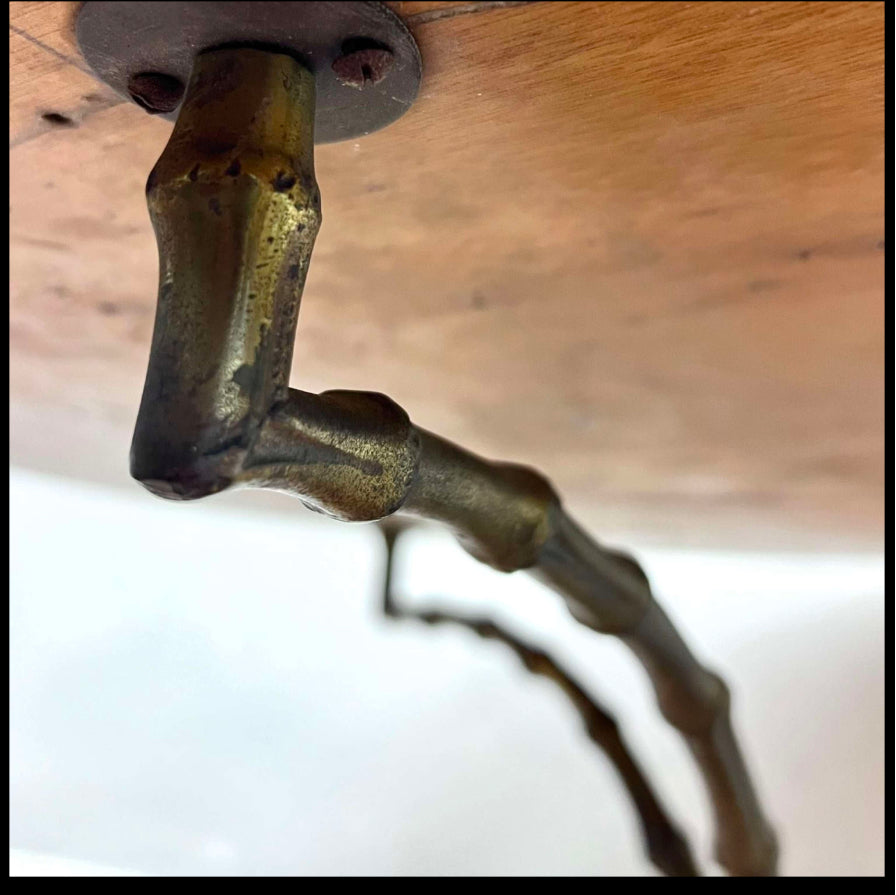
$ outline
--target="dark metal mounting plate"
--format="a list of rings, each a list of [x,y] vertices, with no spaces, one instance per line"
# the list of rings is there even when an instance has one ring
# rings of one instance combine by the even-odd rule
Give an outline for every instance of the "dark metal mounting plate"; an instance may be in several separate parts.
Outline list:
[[[316,86],[315,143],[330,143],[359,137],[390,125],[410,107],[417,94],[422,75],[422,64],[415,40],[399,17],[379,2],[255,2],[85,2],[77,14],[76,35],[82,54],[97,76],[119,94],[131,100],[128,88],[130,78],[141,73],[154,72],[188,82],[195,56],[207,48],[229,44],[264,45],[281,49],[298,57],[315,75]],[[368,41],[391,50],[394,60],[386,76],[376,83],[367,82],[360,88],[341,82],[332,68],[334,61],[342,55],[345,41]],[[162,117],[176,121],[177,110]]]

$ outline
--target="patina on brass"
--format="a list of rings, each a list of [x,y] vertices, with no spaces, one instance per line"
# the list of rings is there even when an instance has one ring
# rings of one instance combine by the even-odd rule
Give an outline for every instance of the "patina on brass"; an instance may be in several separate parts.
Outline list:
[[[639,658],[652,680],[662,714],[682,733],[703,774],[715,812],[718,860],[733,874],[772,874],[776,864],[776,839],[762,812],[731,727],[728,690],[719,677],[698,664],[652,595],[646,576],[634,559],[599,546],[566,513],[548,480],[521,465],[488,462],[413,425],[404,411],[383,394],[341,391],[310,394],[287,387],[300,298],[320,219],[320,198],[313,171],[314,80],[298,61],[282,53],[229,48],[198,56],[173,135],[148,180],[147,195],[160,253],[159,300],[148,373],[131,452],[131,474],[154,493],[167,498],[195,499],[232,487],[272,488],[292,493],[314,509],[346,521],[374,521],[398,511],[446,523],[472,555],[502,572],[526,569],[562,595],[576,619],[595,630],[619,636]]]
[[[431,626],[445,624],[465,627],[483,639],[501,642],[511,649],[530,673],[544,677],[554,682],[579,714],[588,737],[607,758],[617,771],[637,813],[647,856],[657,869],[668,876],[687,877],[699,875],[686,837],[670,817],[632,753],[615,719],[585,687],[550,654],[518,637],[491,618],[466,616],[434,609],[409,608],[397,601],[393,586],[395,545],[401,534],[410,527],[402,518],[392,515],[378,524],[386,546],[386,559],[383,580],[382,610],[387,618],[416,620]]]
[[[314,178],[312,117],[306,111],[314,106],[314,80],[292,57],[255,50],[227,50],[198,56],[182,111],[166,148],[147,179],[147,200],[159,247],[160,267],[158,304],[149,367],[132,447],[132,474],[159,496],[188,499],[220,491],[242,478],[249,454],[273,406],[285,401],[300,297],[320,219],[320,195]]]

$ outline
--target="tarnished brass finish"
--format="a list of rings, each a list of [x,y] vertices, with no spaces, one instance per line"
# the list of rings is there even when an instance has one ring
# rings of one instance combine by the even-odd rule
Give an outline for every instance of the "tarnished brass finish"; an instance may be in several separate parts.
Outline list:
[[[314,78],[288,55],[244,49],[209,53],[198,56],[177,124],[147,183],[147,200],[158,243],[160,262],[158,303],[149,369],[132,446],[132,474],[159,496],[189,499],[222,490],[241,478],[247,456],[273,405],[286,399],[300,297],[320,219],[320,198],[313,170]]]
[[[386,545],[386,557],[382,605],[383,611],[387,618],[417,620],[430,626],[445,624],[463,626],[484,639],[502,642],[514,652],[528,671],[553,681],[579,714],[588,737],[608,759],[617,771],[638,815],[646,852],[650,861],[667,876],[699,876],[687,839],[670,817],[634,756],[614,718],[586,688],[549,653],[532,645],[521,639],[490,618],[465,616],[431,609],[407,608],[396,601],[393,586],[394,546],[402,531],[407,530],[407,523],[393,516],[378,524]]]
[[[197,499],[231,486],[272,488],[293,493],[313,508],[348,521],[373,521],[398,511],[445,522],[474,556],[503,572],[526,568],[563,596],[575,618],[595,630],[619,636],[635,653],[651,677],[663,715],[682,732],[704,776],[715,811],[718,859],[733,874],[771,874],[776,868],[776,839],[764,818],[730,725],[728,691],[721,679],[697,663],[654,598],[644,572],[632,558],[601,547],[568,517],[551,485],[540,474],[520,466],[488,462],[414,426],[402,409],[382,394],[339,391],[314,395],[287,388],[300,296],[321,214],[313,170],[313,79],[291,56],[251,49],[226,49],[199,55],[172,138],[148,180],[147,193],[160,253],[159,301],[146,384],[132,447],[131,473],[158,496]]]

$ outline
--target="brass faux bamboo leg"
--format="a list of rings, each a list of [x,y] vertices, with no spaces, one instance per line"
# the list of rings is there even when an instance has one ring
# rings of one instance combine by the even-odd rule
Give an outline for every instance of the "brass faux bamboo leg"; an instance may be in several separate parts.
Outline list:
[[[287,387],[300,297],[320,216],[320,199],[313,172],[313,78],[292,56],[255,49],[223,49],[199,55],[173,135],[148,180],[147,195],[160,253],[159,299],[147,378],[132,447],[131,473],[156,495],[177,499],[196,499],[230,487],[274,488],[292,493],[313,508],[347,521],[373,521],[399,511],[442,521],[452,528],[470,553],[500,571],[528,569],[563,596],[574,616],[593,629],[618,636],[632,648],[651,677],[663,715],[684,734],[705,778],[716,816],[718,860],[734,874],[769,874],[775,872],[776,840],[763,816],[730,725],[727,689],[720,679],[697,663],[653,598],[645,576],[635,561],[599,546],[567,516],[550,484],[539,474],[517,465],[489,463],[413,425],[403,410],[384,395],[359,392],[304,393]]]
[[[300,297],[320,219],[320,199],[313,168],[314,81],[310,73],[290,56],[249,49],[209,52],[197,58],[183,107],[166,148],[150,174],[145,191],[157,238],[160,262],[158,303],[149,367],[132,446],[130,471],[151,491],[165,497],[184,500],[220,491],[238,480],[252,445],[272,406],[286,398]]]
[[[393,589],[393,568],[395,544],[407,524],[398,523],[394,515],[378,524],[386,545],[386,563],[383,587],[383,612],[388,618],[416,620],[428,625],[452,624],[465,627],[484,639],[501,641],[514,652],[528,671],[552,680],[579,713],[588,736],[612,764],[620,776],[639,818],[646,852],[651,861],[660,871],[669,876],[699,876],[687,839],[671,819],[630,750],[615,720],[600,703],[551,655],[523,641],[489,618],[464,616],[428,609],[419,610],[407,608],[396,601]]]

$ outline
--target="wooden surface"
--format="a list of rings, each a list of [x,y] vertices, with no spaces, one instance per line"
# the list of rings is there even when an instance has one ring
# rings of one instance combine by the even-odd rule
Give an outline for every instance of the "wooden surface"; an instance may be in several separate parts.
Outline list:
[[[884,298],[884,15],[881,3],[551,3],[506,5],[483,3],[397,3],[420,43],[426,72],[421,97],[400,122],[360,141],[321,147],[316,160],[325,211],[300,318],[292,382],[305,389],[360,388],[388,392],[420,424],[486,455],[536,464],[553,478],[571,506],[594,530],[630,543],[823,549],[879,548],[883,524]],[[85,69],[70,31],[74,3],[10,3],[11,459],[16,464],[125,485],[129,443],[143,382],[154,313],[157,259],[142,186],[172,127],[115,97]],[[47,112],[67,117],[70,125],[45,121]]]

